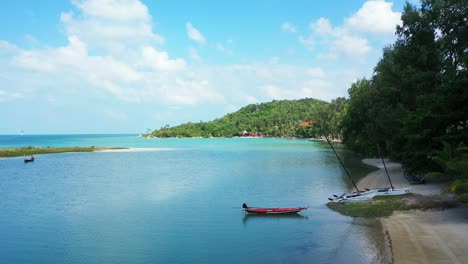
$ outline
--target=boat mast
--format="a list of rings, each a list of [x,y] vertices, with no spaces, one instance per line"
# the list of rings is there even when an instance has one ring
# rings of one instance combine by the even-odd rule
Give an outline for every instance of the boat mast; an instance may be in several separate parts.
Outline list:
[[[341,165],[344,169],[348,177],[356,189],[359,194],[360,192],[360,191],[355,183],[352,179],[348,171],[347,170],[339,157],[336,152],[329,140],[327,136],[325,134],[325,137],[328,143],[332,149],[339,161]]]
[[[390,183],[390,185],[393,191],[394,188],[392,184],[392,182],[385,164],[384,159],[381,153],[381,150],[379,144],[377,144],[378,149],[379,153],[380,156],[384,166],[386,173],[387,176]]]

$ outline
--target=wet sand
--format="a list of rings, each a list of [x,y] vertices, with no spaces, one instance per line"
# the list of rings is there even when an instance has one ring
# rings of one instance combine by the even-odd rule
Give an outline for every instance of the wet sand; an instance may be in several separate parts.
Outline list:
[[[454,209],[422,211],[399,212],[385,218],[380,218],[385,239],[385,263],[468,263],[468,205],[463,205]],[[403,175],[403,170],[400,164],[388,162],[387,167],[393,184],[395,188],[410,186],[412,187],[412,192],[423,195],[441,195],[441,184],[432,184],[410,185]],[[388,187],[389,183],[384,169],[380,159],[366,159],[362,162],[379,168],[379,170],[372,172],[358,182],[358,188],[365,188]]]

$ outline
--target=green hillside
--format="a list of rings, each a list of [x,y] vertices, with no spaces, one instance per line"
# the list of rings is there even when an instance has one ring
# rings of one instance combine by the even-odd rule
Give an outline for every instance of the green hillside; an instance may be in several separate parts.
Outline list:
[[[188,123],[172,127],[167,126],[152,132],[151,135],[157,137],[227,137],[240,136],[244,131],[253,132],[260,132],[263,136],[282,137],[310,136],[307,132],[308,129],[300,126],[302,122],[319,119],[318,113],[331,104],[320,100],[307,98],[298,100],[288,100],[274,101],[266,103],[248,105],[235,112],[218,119],[208,122]]]

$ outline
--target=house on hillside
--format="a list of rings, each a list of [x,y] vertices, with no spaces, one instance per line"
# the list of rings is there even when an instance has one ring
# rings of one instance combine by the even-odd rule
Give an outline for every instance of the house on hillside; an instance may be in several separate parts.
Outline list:
[[[263,137],[263,134],[260,132],[253,132],[243,131],[241,135],[241,137]]]
[[[303,122],[298,126],[304,127],[309,126],[315,123],[315,121],[313,120],[309,121]]]

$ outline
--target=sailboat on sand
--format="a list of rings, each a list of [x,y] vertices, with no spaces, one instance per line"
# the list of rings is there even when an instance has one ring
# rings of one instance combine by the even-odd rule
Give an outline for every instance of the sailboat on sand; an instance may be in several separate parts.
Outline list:
[[[332,202],[336,202],[357,201],[364,201],[372,199],[372,198],[375,193],[376,192],[371,192],[371,190],[361,191],[353,180],[350,175],[343,163],[336,152],[333,146],[326,135],[325,134],[325,138],[328,143],[335,154],[337,158],[347,175],[349,179],[355,188],[357,190],[354,192],[344,193],[340,195],[333,195],[334,198],[327,198]]]
[[[408,193],[411,191],[411,187],[395,188],[392,183],[384,160],[380,150],[380,147],[377,143],[378,150],[388,178],[391,187],[382,188],[368,189],[365,191],[360,191],[357,186],[354,182],[346,169],[340,159],[327,137],[325,137],[341,164],[347,174],[348,177],[353,184],[356,189],[356,192],[346,193],[341,194],[343,195],[333,195],[334,198],[327,198],[332,202],[366,202],[371,201],[373,197],[377,196],[400,195]]]
[[[379,196],[396,195],[400,195],[408,193],[411,191],[411,187],[395,188],[393,185],[386,166],[384,159],[381,153],[380,146],[377,144],[378,149],[380,157],[384,166],[385,171],[390,184],[390,187],[384,188],[379,188],[371,190],[369,191],[375,192],[374,196]]]

